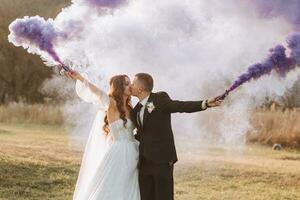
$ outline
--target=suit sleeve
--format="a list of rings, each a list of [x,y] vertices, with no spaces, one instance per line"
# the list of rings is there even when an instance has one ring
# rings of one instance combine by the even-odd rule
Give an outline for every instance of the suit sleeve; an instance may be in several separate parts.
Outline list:
[[[175,113],[191,113],[206,110],[206,108],[204,105],[203,107],[204,101],[184,101],[172,100],[166,92],[160,92],[159,95],[159,103],[160,107],[164,112]]]

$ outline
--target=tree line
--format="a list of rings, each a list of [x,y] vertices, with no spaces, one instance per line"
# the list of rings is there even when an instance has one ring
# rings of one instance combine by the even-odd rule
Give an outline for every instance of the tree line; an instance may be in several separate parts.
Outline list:
[[[8,36],[9,32],[8,28],[9,24],[17,18],[22,18],[25,16],[32,16],[39,15],[45,17],[46,19],[50,17],[55,17],[62,9],[70,4],[71,0],[1,0],[0,5],[0,104],[2,104],[13,101],[17,102],[20,101],[24,101],[29,103],[42,102],[44,101],[45,94],[41,93],[39,89],[45,79],[51,77],[52,70],[45,66],[39,56],[27,53],[27,51],[20,47],[16,47],[12,44],[8,42]]]

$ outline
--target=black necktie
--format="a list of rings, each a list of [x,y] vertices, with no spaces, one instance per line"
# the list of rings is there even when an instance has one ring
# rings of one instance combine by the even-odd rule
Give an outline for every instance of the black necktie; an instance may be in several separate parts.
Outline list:
[[[142,125],[140,117],[140,111],[143,106],[141,103],[138,103],[137,106],[136,111],[137,109],[137,119],[139,126],[143,126]]]

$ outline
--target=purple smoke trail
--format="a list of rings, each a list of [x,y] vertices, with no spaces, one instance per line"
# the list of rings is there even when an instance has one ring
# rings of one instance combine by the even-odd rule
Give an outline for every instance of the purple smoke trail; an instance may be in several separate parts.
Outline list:
[[[35,47],[42,51],[46,51],[56,62],[60,63],[65,70],[69,72],[69,68],[63,64],[54,49],[53,43],[56,38],[62,34],[56,31],[51,20],[45,21],[43,17],[36,16],[34,17],[25,17],[22,19],[17,19],[9,25],[9,31],[10,29],[9,41],[13,43],[16,46],[23,46],[25,49]]]
[[[86,3],[90,6],[98,8],[105,8],[114,9],[119,7],[127,3],[129,1],[127,0],[74,0],[74,2],[85,3]]]
[[[296,65],[300,65],[300,32],[297,32],[290,35],[287,40],[288,47],[291,51],[290,57],[287,57],[285,53],[285,48],[281,45],[279,45],[274,48],[270,50],[270,55],[263,62],[254,64],[248,68],[247,72],[238,77],[238,78],[232,85],[229,89],[224,92],[221,96],[217,97],[217,99],[224,99],[230,92],[234,90],[245,82],[257,79],[266,74],[268,74],[274,69],[280,76],[284,76],[290,71],[296,67]],[[300,0],[274,0],[270,1],[264,0],[249,0],[255,7],[260,16],[264,18],[283,17],[287,22],[291,24],[294,30],[299,31],[300,19]]]
[[[298,32],[291,34],[287,39],[288,48],[291,50],[291,57],[293,57],[297,65],[300,65],[300,33]]]
[[[38,50],[47,52],[53,59],[54,61],[58,62],[65,71],[70,71],[70,69],[62,62],[57,54],[54,49],[54,41],[59,37],[63,37],[65,38],[72,34],[72,30],[76,29],[76,25],[70,28],[67,33],[59,32],[54,28],[53,24],[53,20],[47,20],[47,22],[44,18],[37,16],[33,17],[25,17],[22,19],[17,19],[9,25],[10,34],[8,37],[9,41],[13,43],[16,46],[22,46],[30,52],[40,52]],[[92,8],[109,9],[114,9],[128,2],[128,0],[73,0],[72,3],[86,4]]]
[[[254,64],[248,67],[247,72],[239,76],[234,82],[221,96],[217,97],[217,99],[224,99],[229,93],[237,88],[246,82],[257,79],[264,75],[269,74],[272,70],[278,73],[283,78],[287,73],[293,69],[298,65],[300,65],[300,33],[294,33],[287,38],[288,47],[291,51],[290,57],[287,57],[285,52],[286,48],[281,45],[279,45],[272,49],[270,49],[270,53],[268,57],[263,61],[259,63]]]

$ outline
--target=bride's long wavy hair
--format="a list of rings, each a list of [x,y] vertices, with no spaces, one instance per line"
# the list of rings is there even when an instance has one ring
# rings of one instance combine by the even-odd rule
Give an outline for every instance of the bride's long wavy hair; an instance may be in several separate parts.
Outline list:
[[[126,78],[130,78],[126,75],[117,75],[115,76],[114,76],[110,79],[109,84],[111,88],[109,95],[109,97],[113,98],[116,102],[117,108],[120,114],[120,118],[123,120],[123,124],[125,128],[127,124],[126,112],[123,107],[124,103],[123,95],[124,95],[126,80]],[[108,118],[107,115],[107,111],[104,118],[104,124],[103,128],[105,135],[108,135],[110,131],[109,126]],[[129,96],[126,101],[126,106],[130,109],[132,109],[131,101],[131,97]]]

